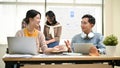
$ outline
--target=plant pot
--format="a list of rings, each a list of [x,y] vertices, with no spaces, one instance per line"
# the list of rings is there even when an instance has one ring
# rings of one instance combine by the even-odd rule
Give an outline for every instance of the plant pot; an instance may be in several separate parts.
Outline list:
[[[109,56],[114,56],[116,50],[116,46],[106,46],[106,55]]]

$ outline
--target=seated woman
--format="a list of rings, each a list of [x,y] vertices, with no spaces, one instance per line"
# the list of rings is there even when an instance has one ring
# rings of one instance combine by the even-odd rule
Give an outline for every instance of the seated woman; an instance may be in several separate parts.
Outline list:
[[[51,48],[55,46],[59,45],[60,39],[62,29],[62,25],[61,27],[60,22],[59,24],[56,20],[55,13],[54,15],[53,11],[48,11],[46,14],[47,21],[46,22],[44,28],[44,33],[46,41],[46,42],[49,48]]]
[[[40,12],[39,12],[35,10],[28,10],[26,14],[25,21],[27,25],[26,27],[18,31],[16,34],[17,37],[34,37],[36,40],[36,45],[37,45],[39,50],[37,51],[40,52],[42,51],[44,53],[49,53],[54,51],[58,51],[62,49],[62,48],[63,47],[59,46],[53,48],[49,48],[47,47],[44,34],[40,31],[36,29],[36,25],[39,25],[41,17],[41,16]]]

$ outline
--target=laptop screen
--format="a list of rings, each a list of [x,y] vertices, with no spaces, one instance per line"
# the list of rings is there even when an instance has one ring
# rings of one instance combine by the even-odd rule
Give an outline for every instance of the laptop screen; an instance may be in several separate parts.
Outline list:
[[[8,45],[8,52],[11,54],[32,54],[33,55],[38,54],[38,48],[37,47],[35,38],[29,37],[7,37]]]
[[[90,48],[94,45],[91,43],[73,43],[73,52],[77,53],[88,54],[89,54],[89,52]]]

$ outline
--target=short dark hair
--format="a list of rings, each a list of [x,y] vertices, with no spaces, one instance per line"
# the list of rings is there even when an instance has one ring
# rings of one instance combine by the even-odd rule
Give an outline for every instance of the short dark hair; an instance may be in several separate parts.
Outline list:
[[[89,24],[95,24],[95,18],[91,15],[87,14],[83,16],[82,19],[84,18],[88,18],[89,20],[87,21],[91,23]]]
[[[45,16],[49,16],[50,18],[54,17],[54,21],[53,19],[52,24],[50,24],[47,20],[46,23],[48,25],[55,25],[57,23],[56,18],[54,12],[50,10],[51,11],[46,12]]]
[[[29,24],[29,18],[33,18],[38,14],[39,14],[41,18],[41,13],[33,9],[29,10],[28,10],[26,14],[25,20],[26,24]]]

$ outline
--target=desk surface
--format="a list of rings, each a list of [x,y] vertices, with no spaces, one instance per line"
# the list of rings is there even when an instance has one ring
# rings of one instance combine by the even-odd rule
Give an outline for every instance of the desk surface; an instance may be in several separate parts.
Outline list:
[[[45,55],[41,54],[40,55],[28,57],[27,58],[25,57],[8,57],[4,56],[3,59],[3,61],[60,61],[67,60],[65,61],[79,60],[120,60],[120,56],[73,56],[59,55],[47,55],[43,54]]]

